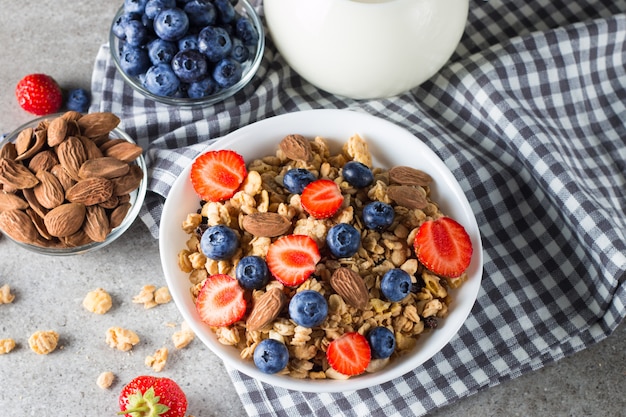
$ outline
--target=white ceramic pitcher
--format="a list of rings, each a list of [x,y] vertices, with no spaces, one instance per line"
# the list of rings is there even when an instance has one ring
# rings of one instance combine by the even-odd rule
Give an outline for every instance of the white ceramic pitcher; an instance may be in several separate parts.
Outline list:
[[[312,84],[330,93],[357,99],[380,98],[392,96],[414,88],[435,74],[450,59],[462,36],[467,20],[469,0],[264,0],[264,12],[269,32],[278,50],[293,69]]]

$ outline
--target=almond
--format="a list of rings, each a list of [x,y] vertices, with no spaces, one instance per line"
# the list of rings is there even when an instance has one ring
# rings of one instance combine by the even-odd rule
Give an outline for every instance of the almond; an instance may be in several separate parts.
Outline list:
[[[280,148],[287,158],[294,160],[307,162],[312,159],[312,152],[310,143],[304,136],[297,134],[291,134],[293,135],[288,135],[280,142],[279,146]]]
[[[120,203],[111,213],[109,217],[110,228],[113,229],[121,225],[124,219],[129,211],[131,207],[131,203],[126,202],[124,203]]]
[[[291,228],[292,224],[287,218],[277,213],[271,212],[257,212],[243,217],[242,224],[243,229],[248,232],[257,237],[275,237],[285,234]]]
[[[362,309],[366,308],[369,302],[369,292],[362,277],[354,271],[345,267],[340,267],[331,275],[330,282],[332,288],[343,298],[345,302],[356,308]]]
[[[0,149],[0,158],[4,158],[14,160],[17,158],[17,152],[15,144],[12,142],[6,142]]]
[[[75,233],[81,228],[85,218],[86,208],[84,204],[80,203],[65,203],[49,211],[44,217],[44,223],[50,235],[57,237],[64,237],[69,236]]]
[[[16,161],[24,160],[30,158],[40,151],[44,146],[46,142],[47,131],[43,130],[36,130],[34,133],[34,138],[35,138],[34,142],[31,142],[31,146],[24,152],[17,156]]]
[[[416,187],[405,185],[393,185],[388,187],[387,192],[388,196],[398,205],[411,209],[422,209],[428,206],[428,202],[425,190],[420,187]]]
[[[12,193],[8,193],[0,192],[0,212],[13,209],[22,210],[26,209],[29,205],[27,201],[20,197]]]
[[[74,122],[78,121],[82,116],[83,118],[83,114],[77,111],[70,110],[59,116],[69,122]]]
[[[110,226],[108,217],[105,209],[99,206],[95,205],[86,207],[86,217],[83,226],[83,230],[91,240],[98,242],[104,241],[110,232]]]
[[[31,158],[28,163],[28,168],[36,174],[40,171],[50,171],[52,167],[58,164],[59,162],[55,152],[51,149],[47,149],[38,153]]]
[[[412,167],[404,166],[397,166],[389,169],[389,177],[391,182],[402,185],[427,186],[432,182],[432,177],[425,172]]]
[[[68,124],[67,120],[62,117],[57,117],[51,121],[48,127],[47,139],[47,143],[49,147],[53,147],[58,145],[65,140],[68,130]]]
[[[29,207],[26,211],[38,232],[40,237],[48,241],[52,240],[54,238],[48,232],[45,226],[43,219],[36,211]]]
[[[38,233],[29,216],[23,211],[15,209],[7,210],[0,213],[0,229],[14,240],[21,242],[30,244],[37,240],[38,236]]]
[[[61,165],[65,168],[70,177],[77,181],[80,179],[78,173],[81,166],[87,159],[87,153],[81,141],[76,136],[71,136],[57,146],[57,155]]]
[[[22,190],[22,194],[29,205],[39,216],[44,217],[49,210],[42,206],[39,202],[35,195],[33,188],[29,188],[31,189],[26,189]]]
[[[85,114],[77,120],[79,126],[83,135],[92,138],[107,134],[120,124],[120,118],[112,113],[106,112],[95,112],[93,113]]]
[[[48,209],[52,209],[63,203],[65,199],[65,193],[62,185],[55,175],[47,171],[41,171],[36,175],[40,182],[33,189],[34,194],[38,202],[44,207]]]
[[[65,198],[69,201],[75,203],[81,203],[87,206],[98,204],[106,201],[113,195],[114,187],[113,183],[109,179],[98,177],[93,177],[80,180],[66,191]]]
[[[130,169],[129,164],[113,157],[101,157],[99,158],[89,159],[82,165],[79,171],[80,178],[100,177],[109,179],[122,176],[128,173]]]
[[[77,136],[82,143],[84,148],[87,155],[87,159],[99,158],[103,156],[102,152],[93,140],[87,137],[83,136]]]
[[[137,145],[127,141],[122,141],[117,143],[116,143],[111,146],[106,148],[104,152],[103,152],[105,156],[112,157],[125,162],[131,162],[138,158],[142,153],[142,148]]]
[[[128,194],[138,188],[144,176],[144,173],[138,165],[131,165],[128,173],[122,176],[111,179],[113,183],[114,187],[113,195],[118,196]]]
[[[250,331],[255,331],[261,329],[269,323],[273,322],[280,313],[286,303],[286,299],[285,295],[279,287],[273,287],[258,298],[255,302],[251,312],[246,322],[247,329]]]
[[[75,247],[82,246],[93,242],[87,234],[83,229],[79,229],[78,231],[68,236],[65,236],[60,239],[61,242],[64,247],[71,247],[69,248]]]
[[[50,172],[56,176],[62,185],[65,191],[72,187],[77,181],[71,178],[67,171],[62,165],[58,164],[51,168]]]
[[[16,161],[4,158],[0,158],[0,183],[7,185],[16,189],[21,189],[32,188],[40,182],[31,171],[21,163]]]
[[[33,142],[34,132],[34,128],[29,127],[20,131],[16,138],[14,142],[16,150],[18,156],[26,152],[30,147]]]

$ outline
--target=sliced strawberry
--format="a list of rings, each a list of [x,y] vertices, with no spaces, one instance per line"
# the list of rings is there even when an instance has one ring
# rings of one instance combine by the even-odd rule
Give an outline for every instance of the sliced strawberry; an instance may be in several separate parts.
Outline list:
[[[230,276],[225,274],[218,274],[207,277],[196,299],[196,309],[202,321],[208,325],[214,327],[227,326],[234,323],[242,318],[245,314],[247,305],[244,295],[244,291],[239,285],[238,281]]]
[[[332,341],[328,346],[326,354],[329,365],[335,370],[341,374],[349,376],[358,375],[364,372],[368,366],[371,360],[371,349],[369,344],[364,336],[357,332],[344,333],[341,337]]]
[[[447,217],[441,217],[441,218],[424,222],[420,227],[414,239],[414,247],[418,260],[428,269],[438,275],[452,278],[457,277],[463,273],[469,266],[473,250],[470,238],[463,226],[451,218]]]
[[[304,235],[297,235],[294,234],[281,237],[272,243],[269,248],[266,257],[266,261],[271,274],[279,281],[285,285],[291,287],[295,287],[306,281],[315,270],[317,264],[321,258],[317,244],[311,237]]]
[[[318,179],[308,184],[303,190],[301,196],[301,203],[305,210],[312,216],[318,219],[322,219],[331,217],[338,211],[342,204],[344,199],[340,189],[336,183],[328,179]]]
[[[200,198],[206,201],[216,202],[225,200],[233,196],[239,188],[247,175],[247,171],[243,157],[237,153],[231,150],[218,150],[214,151],[209,151],[201,155],[193,162],[190,175],[191,181],[194,189]]]

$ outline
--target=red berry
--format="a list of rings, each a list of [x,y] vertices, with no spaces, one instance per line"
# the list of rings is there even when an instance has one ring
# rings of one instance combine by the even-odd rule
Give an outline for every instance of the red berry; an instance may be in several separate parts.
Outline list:
[[[246,311],[247,305],[244,295],[244,290],[240,286],[237,280],[226,274],[217,274],[208,277],[205,281],[196,299],[196,308],[201,320],[209,326],[216,327],[227,326],[236,322],[242,318]]]
[[[121,413],[128,417],[135,416],[184,417],[187,409],[187,399],[185,394],[177,383],[171,379],[163,377],[143,376],[139,376],[135,378],[122,389],[119,399],[119,404]],[[152,413],[153,408],[155,412]]]
[[[200,198],[206,201],[217,202],[225,200],[233,196],[239,188],[247,175],[247,171],[243,157],[237,153],[231,150],[218,150],[216,151],[209,151],[199,156],[192,164],[190,176],[193,187]]]
[[[18,103],[24,110],[30,113],[41,116],[57,112],[61,107],[63,101],[62,90],[53,78],[45,74],[30,74],[21,79],[17,84],[15,92]]]
[[[441,217],[441,218],[424,222],[420,227],[414,239],[414,247],[418,260],[428,269],[438,275],[451,278],[457,277],[463,273],[469,266],[473,250],[470,238],[463,226],[454,220],[448,217]]]
[[[340,189],[336,183],[328,179],[318,179],[308,184],[303,190],[301,196],[301,203],[305,210],[312,216],[318,219],[323,219],[331,217],[338,211],[342,204],[344,199]]]
[[[329,365],[335,370],[340,373],[349,376],[358,375],[364,372],[368,366],[371,360],[371,349],[367,340],[364,336],[357,332],[344,333],[341,337],[332,341],[328,346],[326,354]]]
[[[266,257],[266,261],[271,274],[279,281],[285,285],[291,287],[295,287],[306,281],[315,270],[317,263],[320,261],[321,257],[317,244],[311,237],[304,235],[296,235],[292,234],[281,237],[272,243],[269,248]]]

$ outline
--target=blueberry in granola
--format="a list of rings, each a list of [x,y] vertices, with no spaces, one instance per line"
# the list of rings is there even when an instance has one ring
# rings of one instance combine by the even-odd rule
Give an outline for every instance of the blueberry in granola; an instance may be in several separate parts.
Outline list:
[[[393,268],[386,272],[383,276],[380,283],[381,291],[387,300],[394,302],[398,302],[402,300],[411,292],[412,284],[410,274],[399,268]]]
[[[230,228],[224,225],[209,226],[206,231],[202,234],[200,245],[201,249],[205,256],[211,259],[224,260],[231,258],[237,250],[239,246],[239,239],[236,233]]]
[[[295,323],[301,326],[311,328],[321,324],[327,316],[328,312],[328,305],[326,300],[323,295],[316,291],[312,290],[303,290],[295,294],[290,301],[288,309],[290,317]]]

